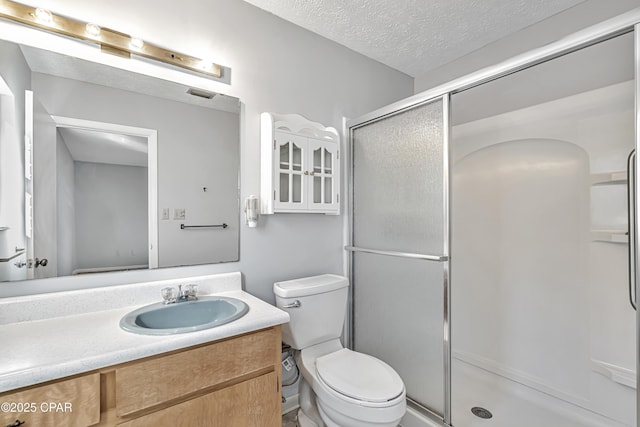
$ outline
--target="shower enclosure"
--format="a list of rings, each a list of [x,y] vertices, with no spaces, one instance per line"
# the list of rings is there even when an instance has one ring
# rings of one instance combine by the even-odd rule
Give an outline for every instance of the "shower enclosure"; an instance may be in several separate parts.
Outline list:
[[[640,14],[634,11],[532,52],[350,121],[349,220],[348,249],[351,281],[350,345],[389,363],[405,381],[410,409],[402,425],[507,426],[637,426],[638,319],[634,308],[636,297],[637,161],[632,152],[638,147],[637,120],[639,38],[634,28]]]

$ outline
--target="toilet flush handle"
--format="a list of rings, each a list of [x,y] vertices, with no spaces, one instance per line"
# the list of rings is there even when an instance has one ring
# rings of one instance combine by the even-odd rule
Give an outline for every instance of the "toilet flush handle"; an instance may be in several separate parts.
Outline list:
[[[301,302],[299,300],[295,300],[294,302],[289,304],[283,305],[282,309],[283,308],[298,308],[301,306]]]

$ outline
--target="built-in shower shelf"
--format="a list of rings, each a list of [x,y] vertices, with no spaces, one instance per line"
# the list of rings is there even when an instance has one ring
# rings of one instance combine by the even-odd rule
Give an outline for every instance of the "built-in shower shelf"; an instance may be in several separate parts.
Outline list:
[[[591,185],[597,185],[620,184],[626,184],[627,180],[627,171],[617,171],[613,172],[599,173],[591,174]]]
[[[628,243],[628,236],[626,231],[622,230],[592,230],[591,235],[592,241],[606,242],[613,243],[621,243],[625,244]]]
[[[636,372],[632,370],[602,361],[593,359],[591,361],[593,371],[598,373],[615,382],[634,389],[636,388]]]

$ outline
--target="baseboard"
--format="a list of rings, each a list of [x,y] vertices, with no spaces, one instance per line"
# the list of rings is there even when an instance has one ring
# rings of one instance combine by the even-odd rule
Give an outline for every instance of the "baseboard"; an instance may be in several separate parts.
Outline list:
[[[298,408],[299,408],[299,394],[296,394],[285,398],[287,399],[286,400],[282,405],[282,413],[283,415],[292,411]]]
[[[400,422],[399,427],[441,427],[445,425],[442,423],[438,423],[423,414],[409,405],[406,412],[404,416]]]
[[[591,361],[592,367],[592,371],[600,374],[614,382],[621,384],[632,389],[636,389],[636,372],[628,369],[599,360],[593,359]]]
[[[590,410],[590,402],[583,397],[562,391],[551,385],[546,383],[544,380],[489,359],[473,354],[464,352],[454,351],[452,356],[459,360],[523,385],[543,393],[577,406]]]

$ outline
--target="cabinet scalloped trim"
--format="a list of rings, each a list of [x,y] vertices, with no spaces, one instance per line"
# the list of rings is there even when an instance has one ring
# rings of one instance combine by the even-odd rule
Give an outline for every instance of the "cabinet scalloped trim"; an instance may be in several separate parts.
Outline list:
[[[288,132],[295,134],[326,140],[339,142],[339,135],[336,129],[332,127],[326,127],[320,123],[311,121],[298,114],[262,113],[261,120],[271,123],[271,134],[276,130]]]

